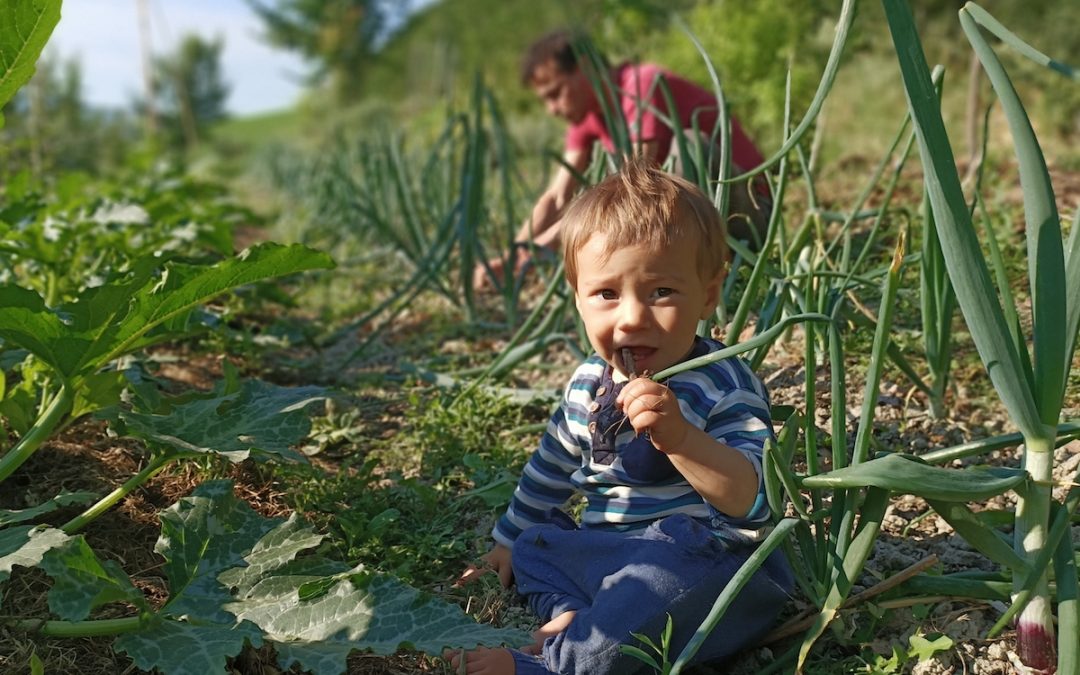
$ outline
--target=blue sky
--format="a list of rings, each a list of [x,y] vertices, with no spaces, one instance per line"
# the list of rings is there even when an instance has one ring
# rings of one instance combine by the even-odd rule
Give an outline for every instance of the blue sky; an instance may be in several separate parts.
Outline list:
[[[272,49],[260,40],[261,23],[244,0],[147,0],[150,11],[152,49],[156,55],[173,52],[184,34],[195,32],[207,38],[222,36],[225,42],[222,58],[224,77],[232,88],[226,107],[231,114],[242,115],[275,110],[291,106],[302,92],[301,77],[307,70],[304,63],[293,53]],[[76,58],[82,63],[84,100],[94,106],[125,107],[143,90],[136,0],[66,0],[62,6],[62,17],[47,45],[47,51],[64,59]]]

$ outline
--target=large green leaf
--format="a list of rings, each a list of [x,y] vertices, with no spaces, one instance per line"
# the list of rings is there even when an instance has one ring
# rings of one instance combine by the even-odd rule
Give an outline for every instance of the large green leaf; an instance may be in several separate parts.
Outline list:
[[[281,387],[256,380],[246,380],[239,391],[224,394],[224,385],[220,383],[213,397],[195,399],[174,407],[166,414],[149,414],[130,411],[118,412],[118,418],[125,426],[124,433],[183,452],[218,453],[235,462],[243,461],[254,451],[257,456],[271,455],[297,461],[303,460],[303,456],[289,448],[307,436],[310,430],[310,416],[303,410],[308,404],[325,398],[324,390],[318,387]]]
[[[120,566],[114,561],[100,561],[83,537],[80,535],[47,552],[39,565],[54,581],[48,596],[49,609],[63,620],[80,621],[88,617],[92,609],[111,602],[122,601],[129,602],[141,608],[148,609],[142,592],[133,586],[130,579]]]
[[[952,150],[941,115],[936,93],[911,13],[904,0],[883,0],[918,140],[925,176],[925,183],[937,225],[942,250],[958,301],[979,353],[996,389],[1006,406],[1010,416],[1027,438],[1046,436],[1034,397],[1027,384],[1030,379],[1022,365],[992,283],[961,187]]]
[[[61,0],[6,0],[0,7],[0,109],[10,100],[18,89],[30,79],[34,72],[36,62],[60,17]],[[0,127],[3,127],[3,118],[0,114]]]
[[[65,375],[72,375],[77,370],[92,372],[105,363],[92,360],[93,356],[111,344],[112,337],[119,330],[133,306],[132,300],[136,294],[153,280],[163,262],[149,256],[137,261],[130,272],[112,279],[102,285],[84,289],[75,301],[68,303],[57,309],[66,317],[73,338],[81,341],[80,348],[70,350],[77,360]],[[86,368],[88,362],[93,366]]]
[[[322,539],[294,517],[266,535],[245,559],[249,566],[232,569],[218,576],[218,580],[229,587],[237,600],[224,606],[239,619],[255,622],[278,647],[280,664],[287,669],[295,663],[318,674],[344,673],[346,656],[355,649],[390,655],[405,646],[438,655],[446,647],[472,648],[479,644],[508,644],[517,646],[529,643],[532,637],[522,631],[478,624],[457,607],[421,593],[393,578],[366,572],[362,566],[332,574],[320,573],[311,558],[294,559],[302,550],[316,546]]]
[[[154,280],[155,262],[151,257],[140,260],[130,274],[101,286],[85,290],[75,302],[66,304],[54,311],[47,308],[38,293],[12,285],[0,286],[0,337],[29,350],[66,377],[90,375],[115,358],[182,332],[189,312],[225,292],[247,284],[308,270],[333,267],[333,261],[325,254],[303,246],[265,243],[246,250],[237,256],[210,266],[167,263],[160,279]]]
[[[117,650],[127,653],[138,667],[145,671],[155,670],[167,675],[227,675],[226,659],[237,655],[249,643],[256,648],[262,645],[262,637],[258,628],[249,623],[223,625],[217,624],[204,624],[160,618],[155,618],[147,628],[120,636],[113,645]]]
[[[152,343],[169,337],[169,330],[180,330],[188,312],[225,292],[250,283],[310,270],[331,268],[335,265],[328,255],[301,245],[283,245],[269,242],[245,250],[235,257],[210,266],[170,264],[159,283],[142,287],[134,295],[132,308],[115,330],[104,334],[82,358],[80,365],[83,370],[94,370],[115,358]],[[156,335],[150,332],[163,327]]]
[[[76,387],[74,400],[70,414],[73,419],[119,404],[122,400],[124,392],[128,387],[129,381],[123,372],[110,370],[88,374],[78,380]]]
[[[1023,484],[1027,479],[1027,473],[1023,470],[1004,467],[970,467],[962,469],[949,469],[928,465],[915,458],[899,454],[892,454],[869,461],[826,473],[805,477],[802,482],[803,487],[814,489],[821,488],[838,489],[872,486],[900,493],[917,495],[929,499],[952,502],[978,501],[998,495]]]
[[[68,535],[55,528],[43,528],[32,526],[20,526],[16,527],[0,530],[0,583],[9,578],[13,566],[33,567],[39,564],[43,556],[51,549],[61,545],[69,539]]]
[[[244,558],[246,566],[233,568],[222,573],[217,578],[236,596],[242,596],[250,592],[253,586],[274,570],[279,570],[292,562],[300,552],[316,547],[324,537],[301,525],[297,515],[293,513],[290,518],[260,539]],[[343,572],[347,567],[339,566],[329,573]]]
[[[438,654],[445,647],[471,647],[481,644],[526,644],[532,640],[528,633],[479,625],[456,606],[429,597],[389,577],[378,576],[308,553],[323,539],[294,516],[287,521],[263,518],[234,496],[229,481],[214,481],[201,484],[195,491],[162,514],[162,534],[156,550],[164,556],[173,597],[159,614],[190,623],[163,622],[155,630],[180,631],[183,639],[198,626],[215,625],[223,631],[236,625],[258,625],[264,636],[275,642],[285,668],[295,661],[320,673],[340,673],[345,671],[345,657],[355,649],[387,654],[408,646]],[[141,632],[123,638],[124,650],[132,654],[154,649]],[[239,644],[239,638],[222,647],[222,654]]]
[[[73,370],[87,344],[72,341],[72,332],[55,313],[49,310],[40,296],[36,292],[13,285],[0,286],[0,338],[27,350],[61,373],[66,374]]]
[[[472,648],[480,644],[520,646],[533,642],[529,633],[515,629],[501,629],[477,623],[457,606],[427,595],[389,576],[368,574],[358,567],[353,573],[332,578],[333,583],[324,594],[297,603],[296,590],[305,584],[321,585],[329,580],[302,576],[274,578],[272,583],[261,582],[243,599],[228,607],[242,618],[249,618],[259,624],[271,639],[295,644],[299,641],[342,644],[354,649],[388,655],[406,647],[438,655],[446,648]],[[339,672],[345,671],[343,660]]]
[[[279,521],[265,518],[256,513],[245,503],[234,496],[231,481],[220,480],[202,483],[192,493],[161,513],[162,530],[154,550],[166,559],[164,569],[169,581],[171,598],[162,611],[166,614],[179,617],[189,616],[222,624],[234,624],[234,618],[220,607],[231,599],[228,589],[217,580],[218,574],[242,563],[244,558],[264,535],[276,526]]]

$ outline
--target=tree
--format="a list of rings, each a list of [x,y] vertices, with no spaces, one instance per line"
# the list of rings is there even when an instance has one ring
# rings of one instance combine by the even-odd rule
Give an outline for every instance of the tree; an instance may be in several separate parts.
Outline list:
[[[313,84],[327,79],[335,96],[344,101],[357,99],[361,91],[360,85],[365,70],[391,30],[404,21],[410,11],[411,3],[407,0],[275,0],[270,5],[258,0],[247,0],[265,24],[265,39],[272,45],[296,51],[315,68],[308,78]]]
[[[23,169],[30,169],[35,176],[43,177],[57,170],[74,170],[97,171],[118,164],[133,138],[133,130],[128,120],[119,112],[90,109],[83,99],[83,76],[78,60],[59,60],[55,54],[47,51],[38,62],[36,72],[31,80],[17,92],[5,110],[7,124],[0,132],[0,182]]]
[[[171,146],[192,148],[205,136],[210,126],[226,118],[225,103],[229,93],[229,86],[224,82],[220,63],[225,41],[220,36],[208,41],[194,33],[184,36],[174,54],[156,58],[154,62],[154,94],[166,139]],[[139,106],[146,106],[144,101]]]
[[[728,105],[762,147],[778,146],[782,134],[785,86],[790,70],[794,111],[804,110],[812,98],[825,64],[833,35],[820,29],[833,26],[836,11],[830,3],[819,0],[804,0],[793,3],[786,0],[760,0],[750,3],[733,0],[706,0],[698,3],[683,15],[686,24],[700,41],[710,61],[718,72]],[[661,63],[711,89],[711,78],[706,61],[681,26],[673,26],[646,43],[638,42],[643,56]]]

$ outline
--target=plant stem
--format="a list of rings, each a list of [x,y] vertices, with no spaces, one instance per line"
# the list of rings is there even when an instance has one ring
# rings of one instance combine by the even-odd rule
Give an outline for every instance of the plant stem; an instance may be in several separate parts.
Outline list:
[[[450,407],[454,407],[458,402],[471,392],[480,384],[489,377],[506,361],[506,357],[509,352],[524,341],[537,324],[541,323],[541,315],[559,289],[565,285],[562,275],[564,265],[561,260],[555,272],[536,308],[532,311],[523,324],[515,333],[503,350],[482,373],[472,380],[466,388],[455,398]],[[543,331],[537,331],[542,335],[550,332],[550,328]]]
[[[703,356],[688,360],[666,368],[651,377],[656,381],[661,381],[679,373],[735,356],[776,340],[781,333],[791,324],[810,321],[816,321],[828,323],[832,321],[829,316],[817,313],[805,313],[786,317],[781,321],[763,332],[748,340]]]
[[[766,558],[777,548],[799,522],[797,519],[783,519],[778,523],[773,531],[760,546],[749,555],[716,599],[709,613],[679,654],[670,671],[671,675],[677,675],[690,662],[738,594],[765,562]]]
[[[172,454],[159,456],[148,464],[145,468],[133,476],[120,486],[93,505],[61,527],[61,530],[70,535],[80,530],[128,495],[132,491],[162,470],[170,462],[185,456]]]
[[[749,314],[751,301],[757,298],[759,288],[765,277],[766,271],[766,253],[772,249],[778,232],[782,227],[780,219],[780,209],[774,209],[770,217],[766,232],[765,240],[760,249],[761,253],[758,257],[752,269],[750,277],[736,310],[730,325],[726,332],[726,340],[730,343],[737,342],[746,324]],[[779,178],[774,194],[776,203],[782,203],[787,181],[787,159],[782,159],[780,163]]]
[[[886,358],[887,347],[890,342],[890,332],[903,259],[906,237],[906,230],[900,230],[891,267],[883,285],[880,309],[875,331],[864,393],[864,398],[852,456],[852,464],[862,463],[868,459],[873,425],[874,414],[879,394],[879,388]],[[842,420],[844,408],[834,408],[834,420],[838,415]]]
[[[117,635],[132,632],[139,629],[144,623],[144,618],[136,616],[114,619],[93,620],[72,622],[66,621],[45,621],[29,619],[18,620],[4,623],[12,627],[29,632],[36,632],[47,636],[68,638],[83,637],[97,637]]]
[[[51,434],[63,418],[71,411],[74,398],[71,388],[65,382],[49,405],[33,426],[18,442],[15,446],[0,459],[0,483],[6,479],[26,461]]]
[[[977,455],[986,454],[994,451],[1017,446],[1023,442],[1023,435],[1017,432],[978,440],[926,453],[920,455],[921,459],[927,462],[937,464],[945,464],[954,460]],[[1074,422],[1065,422],[1058,425],[1056,432],[1058,443],[1080,435],[1080,423]]]
[[[1046,545],[1052,477],[1054,438],[1052,433],[1044,436],[1025,439],[1024,467],[1032,478],[1025,493],[1019,494],[1016,510],[1015,546],[1018,552],[1022,552],[1028,562],[1033,564]],[[1017,621],[1018,649],[1022,663],[1034,669],[1051,672],[1056,663],[1054,629],[1046,570],[1032,569],[1032,573],[1041,577],[1035,586],[1030,600]],[[1026,581],[1021,574],[1014,577],[1014,593],[1019,593]]]

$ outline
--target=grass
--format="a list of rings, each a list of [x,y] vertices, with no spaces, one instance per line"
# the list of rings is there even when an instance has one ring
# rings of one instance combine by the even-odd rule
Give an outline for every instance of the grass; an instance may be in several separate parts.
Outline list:
[[[461,560],[481,554],[498,508],[506,502],[537,435],[506,433],[515,428],[547,417],[544,408],[522,408],[478,390],[451,406],[451,393],[437,387],[408,385],[377,389],[368,386],[337,406],[339,410],[362,410],[362,419],[346,418],[352,429],[345,439],[316,455],[311,466],[281,466],[274,470],[283,484],[289,486],[289,503],[300,512],[313,513],[331,535],[331,547],[341,559],[358,560],[424,589],[444,584],[460,572]],[[316,419],[316,427],[325,430],[327,418]]]
[[[228,119],[215,127],[213,133],[215,138],[221,139],[225,142],[247,147],[253,147],[265,143],[267,139],[284,139],[297,137],[303,130],[306,122],[302,109],[296,107],[283,109]]]

